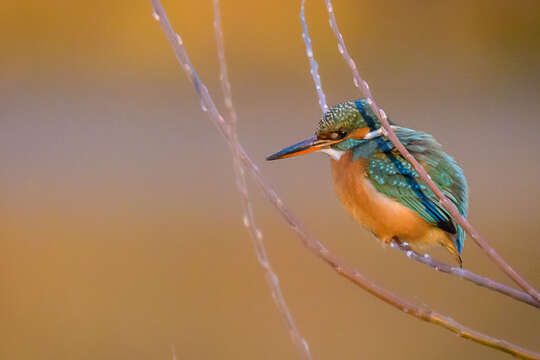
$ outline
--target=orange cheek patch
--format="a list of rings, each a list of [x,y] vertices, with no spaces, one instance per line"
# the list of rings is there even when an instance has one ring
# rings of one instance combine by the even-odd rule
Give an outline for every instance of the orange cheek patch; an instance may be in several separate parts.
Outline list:
[[[347,136],[347,138],[350,138],[360,140],[364,139],[364,138],[370,131],[369,127],[365,127],[357,129]]]

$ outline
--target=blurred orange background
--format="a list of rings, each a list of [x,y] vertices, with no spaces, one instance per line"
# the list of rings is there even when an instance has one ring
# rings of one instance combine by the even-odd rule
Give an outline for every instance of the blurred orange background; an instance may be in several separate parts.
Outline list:
[[[298,359],[274,306],[244,228],[228,148],[200,109],[199,101],[175,59],[147,1],[25,1],[0,4],[0,90],[0,338],[0,359],[170,359],[173,346],[178,359]],[[352,54],[380,104],[396,123],[432,133],[459,162],[469,179],[471,201],[470,219],[492,244],[533,286],[540,287],[540,186],[540,94],[540,3],[536,1],[333,1],[340,27]],[[314,235],[369,278],[419,304],[425,304],[473,328],[540,352],[540,318],[538,310],[426,268],[379,244],[344,212],[332,190],[328,160],[323,154],[266,164],[263,157],[313,133],[320,114],[304,51],[298,14],[300,1],[222,1],[222,12],[226,46],[242,144]],[[308,252],[254,187],[255,211],[288,304],[316,359],[378,358],[383,359],[508,359],[507,355],[480,346],[398,312],[342,278]],[[163,4],[201,76],[221,106],[210,0],[206,1],[167,1]],[[357,97],[328,25],[323,1],[308,1],[306,14],[330,105]],[[469,238],[464,248],[464,267],[510,284]]]

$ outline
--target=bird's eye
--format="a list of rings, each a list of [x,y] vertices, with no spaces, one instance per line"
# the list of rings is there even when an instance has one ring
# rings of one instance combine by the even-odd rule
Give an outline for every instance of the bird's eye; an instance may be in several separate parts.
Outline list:
[[[341,139],[347,136],[347,131],[343,130],[340,129],[340,130],[333,132],[330,135],[330,139],[335,140]]]

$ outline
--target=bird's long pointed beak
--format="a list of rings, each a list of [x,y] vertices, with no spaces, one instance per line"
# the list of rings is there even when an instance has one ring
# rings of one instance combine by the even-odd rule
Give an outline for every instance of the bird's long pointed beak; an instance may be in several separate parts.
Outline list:
[[[292,157],[312,152],[323,149],[339,141],[331,140],[319,140],[314,136],[305,140],[283,149],[282,150],[267,157],[266,160],[274,160]]]

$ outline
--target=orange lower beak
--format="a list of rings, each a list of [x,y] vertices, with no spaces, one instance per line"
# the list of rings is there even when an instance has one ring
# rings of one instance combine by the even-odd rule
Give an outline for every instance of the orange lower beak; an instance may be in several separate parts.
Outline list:
[[[319,140],[314,136],[310,138],[295,144],[267,157],[266,160],[273,160],[287,158],[305,154],[319,150],[320,150],[340,141],[340,140],[335,141],[331,140]]]

